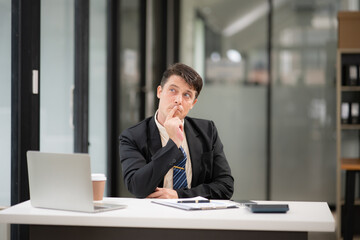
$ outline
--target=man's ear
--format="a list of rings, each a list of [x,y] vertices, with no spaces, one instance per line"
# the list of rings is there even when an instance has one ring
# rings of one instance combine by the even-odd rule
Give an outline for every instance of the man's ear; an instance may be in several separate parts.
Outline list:
[[[192,104],[192,105],[190,109],[192,109],[196,103],[198,99],[195,99]]]
[[[161,99],[160,98],[160,95],[162,91],[162,88],[160,84],[157,88],[157,98]]]

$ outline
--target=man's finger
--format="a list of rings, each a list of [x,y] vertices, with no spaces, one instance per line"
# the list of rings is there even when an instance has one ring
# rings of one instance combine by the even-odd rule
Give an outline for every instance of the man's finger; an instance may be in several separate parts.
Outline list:
[[[174,117],[176,110],[177,112],[178,106],[175,105],[170,111],[168,115],[167,116],[165,121],[170,119]]]
[[[157,190],[156,188],[155,192],[154,192],[147,196],[147,198],[157,198],[162,195],[161,194],[161,193],[158,188]]]
[[[182,112],[184,109],[182,105],[178,105],[178,109],[176,109],[180,112]]]

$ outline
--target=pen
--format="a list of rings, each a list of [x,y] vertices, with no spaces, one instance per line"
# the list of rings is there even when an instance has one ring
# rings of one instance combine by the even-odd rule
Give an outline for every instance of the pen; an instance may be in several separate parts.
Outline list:
[[[177,201],[177,203],[208,203],[211,201],[209,200],[180,200],[182,201]]]

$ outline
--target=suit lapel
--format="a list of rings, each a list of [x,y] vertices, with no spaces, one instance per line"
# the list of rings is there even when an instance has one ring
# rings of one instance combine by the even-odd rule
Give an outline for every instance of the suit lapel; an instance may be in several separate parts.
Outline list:
[[[152,157],[162,146],[161,141],[160,134],[155,122],[154,117],[152,117],[149,122],[147,137],[148,141],[148,152],[149,150],[148,157],[148,162],[150,162]],[[163,187],[163,181],[162,179],[158,186],[159,187]]]
[[[152,117],[149,122],[148,139],[148,143],[150,155],[149,158],[151,158],[162,146],[161,141],[160,134],[155,122],[154,117]]]
[[[201,143],[198,138],[199,135],[197,131],[191,124],[191,122],[186,119],[185,120],[185,126],[184,124],[185,129],[187,142],[190,154],[191,161],[192,167],[192,186],[196,186],[198,182],[198,177],[200,174],[201,168],[200,170],[202,146]]]

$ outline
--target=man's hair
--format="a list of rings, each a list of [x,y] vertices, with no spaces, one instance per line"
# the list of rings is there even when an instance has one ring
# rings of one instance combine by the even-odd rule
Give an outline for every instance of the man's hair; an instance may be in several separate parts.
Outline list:
[[[203,81],[200,75],[192,68],[184,64],[180,63],[176,63],[174,64],[169,66],[167,70],[163,73],[163,76],[161,82],[161,87],[163,88],[167,81],[172,75],[176,75],[182,77],[190,87],[196,91],[195,96],[195,100],[199,95],[203,85]]]

